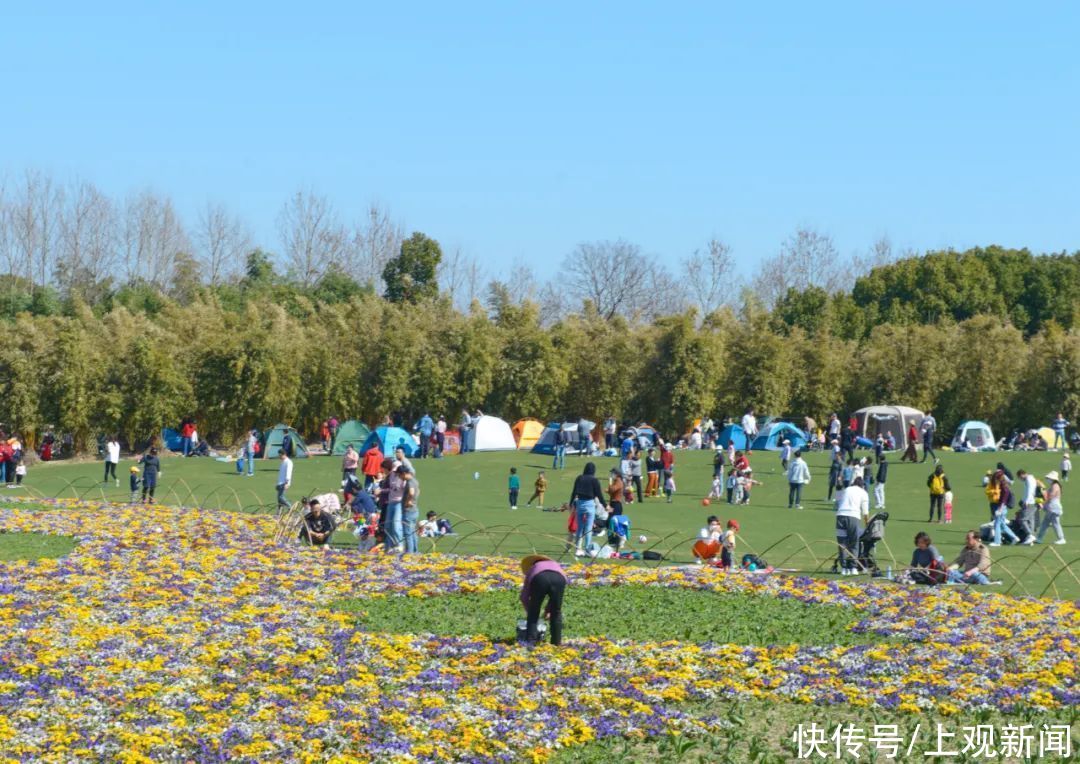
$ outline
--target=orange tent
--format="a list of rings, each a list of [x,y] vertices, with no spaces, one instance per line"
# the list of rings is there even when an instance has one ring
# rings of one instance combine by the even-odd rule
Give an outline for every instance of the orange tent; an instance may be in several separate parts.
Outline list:
[[[531,449],[536,443],[543,433],[545,425],[536,419],[530,418],[524,418],[514,423],[511,428],[518,449]]]

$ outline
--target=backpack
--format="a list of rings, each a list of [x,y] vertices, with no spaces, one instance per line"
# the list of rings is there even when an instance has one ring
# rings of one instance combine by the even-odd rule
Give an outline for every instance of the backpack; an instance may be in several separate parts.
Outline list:
[[[988,484],[985,490],[986,495],[990,503],[996,505],[1000,502],[1000,485]]]
[[[756,555],[750,554],[745,554],[741,559],[741,566],[743,569],[747,569],[753,564],[758,571],[767,567],[767,562],[762,558]]]
[[[944,482],[945,478],[944,474],[939,475],[937,474],[932,474],[929,481],[930,493],[933,495],[943,495],[945,492]]]

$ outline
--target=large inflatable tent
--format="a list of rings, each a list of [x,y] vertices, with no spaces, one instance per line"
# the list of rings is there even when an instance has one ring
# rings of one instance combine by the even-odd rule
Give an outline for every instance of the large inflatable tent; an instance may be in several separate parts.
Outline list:
[[[305,458],[309,456],[307,447],[302,437],[290,426],[280,423],[271,429],[263,433],[262,440],[262,449],[260,454],[261,458],[277,458],[286,434],[291,436],[293,448],[292,458]]]
[[[353,445],[355,449],[359,451],[367,440],[371,433],[370,427],[358,420],[351,419],[339,425],[333,444],[332,455],[344,455],[348,446]]]
[[[469,451],[486,451],[515,450],[517,446],[510,425],[505,421],[495,416],[483,415],[477,419],[468,431],[466,436],[468,440],[467,446]]]
[[[965,440],[970,444],[970,449],[976,451],[996,451],[996,441],[989,425],[981,421],[969,420],[960,424],[955,433],[951,444],[952,450],[965,450]]]
[[[531,449],[536,443],[542,435],[544,430],[544,424],[538,420],[531,418],[523,418],[514,423],[511,429],[518,449]]]
[[[404,429],[397,427],[384,425],[378,427],[370,433],[368,437],[359,450],[363,454],[375,444],[385,456],[391,457],[397,447],[401,447],[408,458],[418,454],[419,448],[414,437]]]
[[[806,447],[806,434],[793,424],[786,422],[774,422],[761,429],[750,446],[752,450],[763,450],[778,451],[783,448],[785,439],[789,441],[792,448],[797,450]]]
[[[880,434],[886,437],[893,436],[897,450],[905,450],[908,444],[907,433],[909,426],[913,423],[918,431],[925,415],[922,411],[904,406],[891,406],[879,405],[862,408],[855,412],[857,423],[857,435],[872,441]]]
[[[740,424],[729,424],[720,430],[716,440],[717,444],[726,449],[730,440],[732,442],[736,450],[747,450],[748,446],[748,439]]]

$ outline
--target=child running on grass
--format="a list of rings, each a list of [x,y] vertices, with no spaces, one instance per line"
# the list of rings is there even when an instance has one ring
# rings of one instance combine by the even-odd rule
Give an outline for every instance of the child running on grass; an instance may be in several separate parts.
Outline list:
[[[517,504],[520,487],[520,478],[517,474],[516,467],[511,467],[508,483],[510,510],[517,510]]]
[[[527,506],[531,506],[533,501],[536,500],[538,508],[542,510],[547,486],[547,480],[544,471],[540,470],[534,484],[534,493],[527,503]]]
[[[719,499],[723,498],[723,482],[720,474],[713,477],[711,490],[708,496],[709,499]]]

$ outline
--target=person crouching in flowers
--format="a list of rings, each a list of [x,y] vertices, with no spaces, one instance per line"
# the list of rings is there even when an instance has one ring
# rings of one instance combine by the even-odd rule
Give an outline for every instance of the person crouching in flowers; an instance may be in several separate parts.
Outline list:
[[[300,540],[310,544],[322,546],[328,544],[332,536],[336,526],[332,515],[324,510],[320,501],[316,497],[302,502],[308,507],[308,511],[305,515],[299,535]]]
[[[539,638],[538,626],[541,612],[545,599],[547,603],[544,613],[550,624],[550,638],[553,645],[560,645],[562,636],[562,601],[568,579],[558,563],[546,556],[534,554],[524,557],[521,561],[521,570],[525,577],[519,599],[526,611],[526,639],[530,642],[537,642]]]

